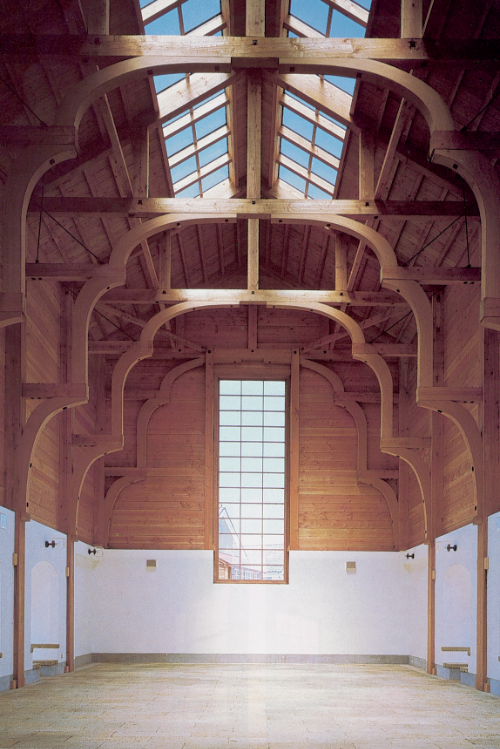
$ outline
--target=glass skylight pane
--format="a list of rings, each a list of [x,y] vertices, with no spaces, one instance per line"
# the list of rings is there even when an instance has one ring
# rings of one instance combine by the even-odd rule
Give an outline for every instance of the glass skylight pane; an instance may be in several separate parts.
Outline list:
[[[290,14],[298,18],[313,28],[326,35],[326,30],[328,15],[328,6],[321,0],[291,0],[290,10]]]
[[[312,184],[310,184],[308,190],[308,197],[320,200],[331,199],[332,195],[325,192],[319,188]]]
[[[287,183],[294,187],[301,192],[304,193],[306,184],[305,180],[281,165],[280,164],[279,171],[279,178],[284,180]]]
[[[141,9],[145,7],[150,4],[153,0],[140,0],[140,5]]]
[[[312,171],[317,175],[321,177],[329,182],[334,186],[336,180],[337,174],[336,170],[324,163],[318,159],[314,158],[312,162]]]
[[[179,81],[185,78],[185,75],[182,73],[175,73],[171,74],[167,74],[158,76],[154,76],[154,83],[156,92],[158,93],[170,87]]]
[[[371,0],[356,0],[357,4],[361,5],[363,7],[368,10],[370,10],[371,6]]]
[[[334,137],[319,127],[316,132],[315,144],[330,154],[340,158],[343,146],[343,142]]]
[[[176,193],[176,197],[183,198],[194,198],[200,196],[200,190],[198,182],[195,182],[194,184],[188,187],[183,190]]]
[[[172,168],[171,171],[172,180],[174,184],[195,171],[197,167],[195,157],[193,156],[180,164]]]
[[[193,143],[193,131],[191,125],[166,140],[167,156],[171,156],[175,154]]]
[[[332,15],[332,19],[330,33],[330,37],[351,38],[363,38],[365,35],[365,28],[359,24],[335,10]]]
[[[293,144],[283,138],[281,140],[281,153],[290,158],[302,166],[307,169],[309,164],[309,156],[303,149],[299,148]]]
[[[226,111],[224,107],[201,119],[195,124],[196,136],[198,140],[222,126],[226,124]]]
[[[202,150],[199,154],[200,166],[204,166],[219,157],[226,153],[228,149],[227,138],[224,138],[219,141],[211,146],[207,148]]]
[[[185,34],[213,17],[221,13],[221,5],[220,0],[203,0],[203,3],[198,0],[187,0],[181,7]]]
[[[177,9],[174,9],[145,26],[145,30],[146,34],[159,35],[180,35],[180,30],[179,19]]]
[[[354,91],[355,86],[355,82],[356,82],[354,78],[350,78],[338,76],[334,76],[326,75],[324,80],[326,80],[339,88],[352,95]]]
[[[313,125],[309,122],[299,115],[284,107],[283,110],[283,125],[289,128],[308,140],[312,140],[313,130]]]
[[[213,172],[213,173],[202,179],[202,188],[204,192],[208,190],[226,179],[228,179],[229,175],[228,167],[226,164],[225,166]]]

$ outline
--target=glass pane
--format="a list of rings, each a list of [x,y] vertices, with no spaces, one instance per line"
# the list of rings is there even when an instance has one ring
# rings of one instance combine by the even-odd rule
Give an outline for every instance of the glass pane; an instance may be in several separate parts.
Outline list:
[[[263,479],[263,474],[259,473],[241,473],[241,487],[261,487]],[[239,486],[239,482],[237,485]]]
[[[242,411],[242,424],[246,426],[263,426],[263,413],[260,411],[255,411],[250,412],[246,411]]]
[[[261,381],[242,381],[242,395],[255,395],[259,396],[263,394],[263,387],[264,383]]]
[[[220,410],[231,410],[235,409],[240,410],[241,408],[241,399],[239,396],[231,395],[221,395],[220,400]]]
[[[251,396],[247,395],[242,397],[242,404],[241,406],[243,410],[262,410],[263,406],[263,398],[258,396]]]
[[[285,391],[286,383],[283,381],[264,381],[264,395],[269,396],[278,395],[285,396]]]
[[[275,518],[284,518],[284,504],[278,505],[265,504],[263,508],[264,518],[274,519]]]
[[[241,411],[221,411],[219,420],[221,425],[228,426],[240,426],[241,418]]]
[[[252,504],[242,504],[241,509],[242,517],[249,518],[262,518],[262,505]]]
[[[262,503],[262,490],[253,488],[243,488],[241,494],[241,499],[242,503]]]
[[[272,396],[266,394],[264,398],[264,410],[269,411],[283,411],[285,407],[285,401],[284,397]]]
[[[241,530],[243,534],[253,533],[262,534],[263,526],[263,521],[259,519],[243,519],[241,522]]]
[[[284,549],[284,538],[282,534],[270,535],[268,534],[263,536],[263,541],[264,549],[268,549],[271,547],[280,549]]]
[[[273,504],[278,503],[284,503],[284,489],[274,488],[265,488],[263,494],[265,503],[269,503]]]
[[[219,446],[219,456],[240,456],[240,442],[221,442]]]
[[[267,411],[264,414],[264,426],[285,426],[285,412]]]
[[[251,441],[257,441],[261,442],[264,429],[260,427],[241,427],[241,439]]]
[[[264,470],[268,472],[277,472],[284,473],[285,469],[285,463],[284,459],[276,458],[265,458],[263,462],[264,466]]]
[[[262,472],[263,466],[263,462],[262,458],[241,458],[241,470],[247,472],[258,472],[260,476]]]
[[[241,429],[238,427],[220,427],[220,437],[221,441],[229,441],[240,440],[240,435]]]
[[[239,473],[240,467],[240,457],[225,457],[227,458],[219,457],[219,469],[221,472],[228,471],[238,471]]]
[[[285,434],[284,435],[285,430],[283,428],[265,427],[263,428],[264,435],[264,441],[280,442],[284,442]]]
[[[284,519],[265,519],[263,522],[263,532],[266,534],[284,534]]]
[[[263,446],[263,453],[265,457],[284,457],[285,453],[285,447],[284,443],[265,443]]]
[[[240,472],[237,473],[220,473],[219,478],[219,485],[222,487],[233,487],[240,488]]]
[[[219,488],[219,500],[221,503],[238,502],[239,504],[240,498],[240,492],[238,488]]]
[[[221,395],[231,394],[235,394],[239,395],[241,392],[241,385],[240,381],[228,380],[221,380],[219,384],[220,392]]]
[[[241,455],[247,457],[257,457],[262,456],[263,452],[263,446],[261,442],[250,442],[246,443],[241,443]]]
[[[277,488],[284,487],[285,478],[283,473],[263,473],[262,476],[262,484],[264,488]],[[237,486],[239,484],[233,484]]]

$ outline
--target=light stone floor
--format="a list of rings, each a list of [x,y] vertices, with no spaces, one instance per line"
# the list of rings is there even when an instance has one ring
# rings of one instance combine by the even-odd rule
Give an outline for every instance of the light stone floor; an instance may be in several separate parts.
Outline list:
[[[155,665],[94,664],[70,674],[51,678],[25,688],[0,694],[0,748],[26,749],[96,749],[100,747],[114,749],[284,749],[461,749],[500,747],[500,699],[459,684],[432,677],[408,666],[314,665]]]

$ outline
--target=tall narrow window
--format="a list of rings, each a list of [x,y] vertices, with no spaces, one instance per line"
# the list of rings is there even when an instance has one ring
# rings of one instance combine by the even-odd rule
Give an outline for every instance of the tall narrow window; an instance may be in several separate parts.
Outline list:
[[[286,393],[285,381],[219,380],[219,472],[218,476],[219,510],[218,556],[216,568],[216,580],[286,582],[285,539],[285,502]]]

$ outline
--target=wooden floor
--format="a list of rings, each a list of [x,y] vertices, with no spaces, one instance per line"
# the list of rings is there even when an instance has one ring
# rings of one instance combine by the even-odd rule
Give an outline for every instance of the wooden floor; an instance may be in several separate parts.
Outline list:
[[[326,749],[474,749],[500,746],[500,699],[464,686],[432,677],[407,666],[254,665],[139,665],[97,664],[67,675],[42,680],[39,684],[0,695],[0,746],[21,749],[67,748],[94,749],[101,747],[163,749],[209,749],[233,747],[244,749],[276,749],[312,747]]]

